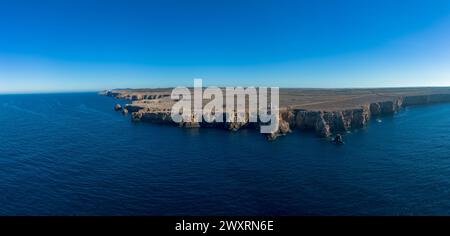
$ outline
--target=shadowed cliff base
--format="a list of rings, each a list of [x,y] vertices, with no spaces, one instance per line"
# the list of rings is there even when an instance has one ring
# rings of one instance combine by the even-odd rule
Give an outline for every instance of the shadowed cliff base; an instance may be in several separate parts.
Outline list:
[[[306,89],[288,88],[280,89],[280,98],[279,130],[266,136],[271,140],[289,133],[294,129],[305,130],[311,130],[321,137],[327,137],[364,127],[372,117],[389,114],[393,114],[404,107],[416,105],[450,102],[450,87],[420,87],[416,88],[387,88],[365,89]],[[170,98],[172,88],[165,88],[161,89],[117,89],[100,92],[103,95],[110,96],[120,99],[132,100],[132,104],[127,104],[122,110],[124,114],[131,113],[132,120],[136,121],[175,125],[188,128],[197,127],[216,127],[236,131],[243,128],[258,128],[260,123],[250,123],[247,118],[244,122],[227,122],[219,123],[193,122],[173,123],[171,116],[171,108],[175,101]],[[204,104],[210,100],[203,100]]]

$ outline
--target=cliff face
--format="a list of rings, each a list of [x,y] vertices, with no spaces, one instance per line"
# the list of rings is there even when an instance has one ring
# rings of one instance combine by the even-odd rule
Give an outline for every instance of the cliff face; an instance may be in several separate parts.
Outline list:
[[[338,111],[313,111],[301,110],[285,111],[281,113],[281,117],[289,127],[290,130],[295,128],[315,131],[318,136],[327,137],[336,134],[345,132],[354,129],[362,128],[369,122],[372,117],[376,116],[394,114],[402,108],[408,106],[429,104],[436,103],[450,102],[450,94],[434,94],[432,95],[410,96],[394,98],[396,99],[380,102],[376,102],[361,106],[361,108]],[[284,114],[289,112],[289,115]]]
[[[279,121],[279,130],[268,137],[274,139],[282,135],[286,135],[295,129],[315,131],[320,137],[327,137],[334,134],[346,132],[346,131],[364,127],[373,115],[392,114],[401,108],[402,98],[394,101],[388,101],[369,104],[357,109],[352,109],[341,111],[316,111],[298,110],[284,109],[280,110]],[[204,122],[200,123],[194,121],[177,124],[172,121],[170,111],[161,112],[148,110],[141,106],[135,105],[128,105],[124,108],[132,113],[132,117],[133,121],[139,121],[163,124],[177,125],[181,127],[207,127],[224,128],[233,131],[237,131],[242,128],[249,127],[259,127],[260,124],[250,124],[247,119],[243,122],[237,122],[235,119],[233,122],[213,123],[208,123]]]
[[[450,94],[435,94],[431,95],[413,96],[404,97],[403,102],[404,106],[418,105],[429,104],[438,103],[449,102],[450,100]]]
[[[302,110],[298,111],[295,111],[296,117],[294,124],[296,128],[304,129],[309,130],[314,130],[319,136],[323,137],[327,137],[331,135],[347,131],[353,129],[364,127],[370,119],[371,115],[370,107],[371,106],[367,105],[360,108],[341,111],[306,111]]]
[[[378,98],[377,101],[369,102],[352,108],[344,109],[328,109],[324,110],[318,109],[302,109],[298,108],[282,107],[279,114],[279,129],[267,137],[272,140],[280,136],[285,135],[296,129],[301,130],[309,130],[314,131],[319,137],[327,137],[363,127],[375,116],[393,114],[402,108],[408,106],[436,103],[450,102],[450,93],[442,94],[415,95],[407,96],[389,96]],[[248,114],[243,122],[238,122],[236,118],[236,114],[231,114],[232,122],[209,123],[205,122],[196,122],[192,116],[192,121],[184,122],[179,124],[172,121],[171,114],[171,109],[173,102],[170,98],[167,93],[157,94],[159,93],[147,94],[119,93],[108,91],[105,95],[119,98],[134,99],[139,100],[125,106],[124,111],[131,114],[133,121],[138,121],[162,124],[167,124],[190,128],[197,127],[210,127],[226,129],[232,131],[236,131],[243,128],[259,128],[260,123],[248,123]],[[226,116],[224,113],[224,121]]]
[[[142,111],[132,112],[132,120],[136,122],[137,121],[142,121],[154,123],[165,124],[173,123],[170,112],[147,112],[140,110]]]

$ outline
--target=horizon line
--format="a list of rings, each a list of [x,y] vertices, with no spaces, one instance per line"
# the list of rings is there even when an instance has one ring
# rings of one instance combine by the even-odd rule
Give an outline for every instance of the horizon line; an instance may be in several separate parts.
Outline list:
[[[15,95],[38,94],[50,94],[73,93],[92,93],[105,91],[120,90],[126,90],[149,89],[172,89],[177,87],[145,87],[133,88],[123,88],[101,89],[93,89],[71,90],[34,90],[26,91],[28,90],[16,91],[0,91],[0,95]],[[324,90],[332,90],[355,89],[397,89],[406,88],[404,89],[411,88],[449,88],[450,90],[450,85],[437,85],[433,86],[391,86],[369,87],[277,87],[281,89],[301,89]],[[233,86],[236,87],[244,87],[242,88],[254,87],[258,88],[259,87],[275,87],[277,86]],[[225,88],[232,86],[214,86],[219,88],[223,87]],[[204,86],[201,88],[205,88],[209,86]],[[179,87],[187,87],[185,86],[176,86]],[[190,86],[186,88],[194,88]]]

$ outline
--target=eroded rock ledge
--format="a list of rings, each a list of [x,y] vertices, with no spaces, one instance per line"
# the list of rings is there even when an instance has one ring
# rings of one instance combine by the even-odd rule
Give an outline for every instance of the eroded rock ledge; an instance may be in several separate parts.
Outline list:
[[[267,137],[272,140],[282,135],[286,135],[295,129],[302,130],[311,130],[321,137],[327,137],[363,127],[374,117],[382,115],[393,114],[408,106],[450,102],[450,88],[397,88],[393,89],[280,89],[280,101],[279,130]],[[131,113],[132,120],[136,121],[175,125],[188,128],[197,127],[211,127],[222,128],[234,131],[244,128],[258,128],[260,124],[256,123],[240,122],[221,123],[189,122],[178,124],[172,121],[170,113],[173,102],[170,98],[171,89],[141,89],[139,90],[115,90],[102,92],[103,95],[111,96],[115,98],[133,100],[132,104],[128,104],[123,108],[124,114]]]

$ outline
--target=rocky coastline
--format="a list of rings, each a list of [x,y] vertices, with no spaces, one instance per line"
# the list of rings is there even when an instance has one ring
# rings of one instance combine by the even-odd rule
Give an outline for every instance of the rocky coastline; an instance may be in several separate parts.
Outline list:
[[[296,91],[289,91],[287,96],[280,95],[279,130],[267,136],[269,140],[273,140],[280,136],[286,135],[294,130],[314,131],[318,136],[326,138],[345,133],[352,130],[363,128],[374,117],[393,114],[408,106],[450,102],[450,88],[433,90],[427,89],[423,91],[416,89],[412,92],[408,90],[398,90],[401,92],[391,92],[372,90],[368,96],[353,96],[337,95],[334,100],[332,94],[337,94],[337,92],[332,93],[328,90],[317,94],[330,94],[324,102],[317,102],[316,107],[311,107],[310,103],[302,103],[296,104],[291,97]],[[126,105],[122,110],[124,114],[131,114],[133,122],[147,122],[161,124],[166,124],[189,128],[206,127],[222,128],[232,131],[237,131],[244,128],[258,128],[260,123],[238,122],[211,123],[201,122],[195,122],[173,123],[171,116],[171,107],[174,102],[170,98],[170,89],[162,90],[119,90],[105,91],[100,94],[116,98],[132,100],[132,103]],[[312,94],[318,91],[308,91],[312,100],[317,99]],[[335,103],[340,98],[340,103],[334,107],[326,106]],[[356,90],[351,90],[354,94]],[[342,97],[351,99],[341,99]],[[308,109],[305,104],[309,105]],[[293,101],[290,103],[285,101]]]

